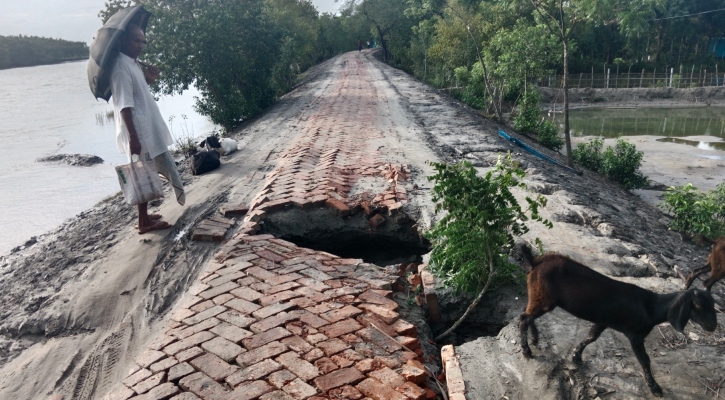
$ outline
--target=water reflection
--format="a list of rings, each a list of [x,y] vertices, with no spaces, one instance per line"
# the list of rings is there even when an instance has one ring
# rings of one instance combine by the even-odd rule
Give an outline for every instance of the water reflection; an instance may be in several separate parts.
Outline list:
[[[702,136],[713,136],[725,139],[725,108],[709,108],[683,109],[610,109],[588,110],[574,110],[570,112],[570,131],[573,136],[602,136],[606,138],[615,138],[619,136],[649,135],[673,137]],[[563,114],[555,114],[551,117],[546,117],[553,120],[563,134]]]
[[[656,141],[671,143],[684,144],[696,147],[700,149],[707,150],[716,150],[725,151],[725,142],[710,142],[691,140],[684,139],[678,138],[669,137],[659,139]]]

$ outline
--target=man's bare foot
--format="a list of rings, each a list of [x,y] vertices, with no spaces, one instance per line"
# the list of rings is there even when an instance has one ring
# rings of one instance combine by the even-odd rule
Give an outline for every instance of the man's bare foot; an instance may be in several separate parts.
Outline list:
[[[138,230],[139,234],[143,234],[152,231],[166,229],[172,226],[168,222],[162,221],[155,221],[150,225],[138,228]]]

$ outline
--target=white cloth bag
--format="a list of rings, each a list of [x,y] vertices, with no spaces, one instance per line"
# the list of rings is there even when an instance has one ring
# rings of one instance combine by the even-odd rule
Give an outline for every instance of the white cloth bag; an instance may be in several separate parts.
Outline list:
[[[157,198],[163,197],[163,189],[158,173],[152,161],[139,160],[125,165],[116,166],[115,168],[124,197],[126,202],[131,205],[141,204]]]

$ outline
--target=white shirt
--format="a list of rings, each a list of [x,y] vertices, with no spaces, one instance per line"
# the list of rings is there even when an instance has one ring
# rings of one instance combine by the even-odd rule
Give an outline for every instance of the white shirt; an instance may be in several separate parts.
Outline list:
[[[111,75],[111,86],[115,120],[117,144],[121,153],[127,153],[131,158],[129,132],[121,116],[121,109],[132,108],[133,123],[137,133],[142,149],[142,153],[148,153],[151,158],[168,151],[168,146],[173,145],[173,139],[147,84],[142,70],[137,61],[122,53],[119,53]]]

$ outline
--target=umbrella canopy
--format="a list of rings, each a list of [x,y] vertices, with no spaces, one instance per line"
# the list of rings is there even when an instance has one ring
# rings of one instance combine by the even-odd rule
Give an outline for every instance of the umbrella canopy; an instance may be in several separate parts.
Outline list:
[[[99,29],[93,42],[90,47],[90,55],[87,67],[88,78],[91,91],[96,98],[102,98],[107,101],[111,98],[110,78],[114,62],[119,52],[117,44],[126,28],[131,24],[139,25],[145,33],[151,13],[145,10],[142,5],[124,8],[119,11],[110,18],[103,27]]]

